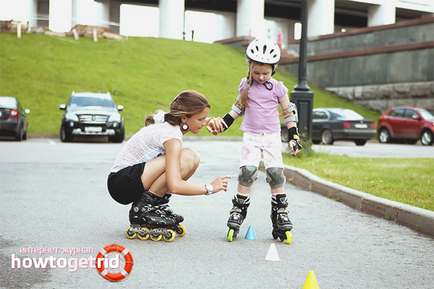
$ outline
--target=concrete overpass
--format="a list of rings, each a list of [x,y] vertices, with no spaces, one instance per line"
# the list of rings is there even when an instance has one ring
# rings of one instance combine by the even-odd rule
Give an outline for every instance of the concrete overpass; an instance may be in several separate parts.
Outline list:
[[[222,16],[216,20],[217,40],[250,35],[257,37],[263,37],[267,35],[267,29],[272,30],[270,34],[277,35],[278,28],[283,31],[285,44],[294,38],[294,24],[300,21],[300,14],[301,0],[156,0],[95,0],[105,6],[107,11],[110,11],[110,21],[117,21],[116,16],[120,4],[133,4],[160,7],[159,37],[181,39],[184,31],[184,11],[189,10],[215,13]],[[316,36],[330,34],[342,30],[392,24],[397,22],[420,18],[433,16],[434,10],[434,3],[428,0],[398,0],[394,1],[386,0],[309,0],[308,36]],[[266,24],[266,20],[275,22],[272,26]]]
[[[266,36],[268,29],[272,30],[270,34],[277,35],[277,30],[281,29],[284,35],[284,44],[294,39],[294,24],[300,21],[300,12],[301,0],[15,0],[12,5],[10,1],[0,2],[0,20],[11,20],[18,14],[20,19],[13,20],[29,21],[29,27],[40,25],[48,26],[51,31],[62,32],[68,31],[77,24],[106,26],[119,33],[120,17],[120,5],[129,4],[159,7],[159,23],[155,23],[159,28],[159,37],[178,39],[182,39],[185,25],[185,11],[192,11],[211,12],[217,15],[215,26],[217,31],[215,40],[251,35],[256,36]],[[343,30],[392,24],[397,22],[433,16],[434,10],[434,1],[428,0],[309,0],[309,11],[308,36],[317,36],[330,34]],[[84,11],[93,16],[83,17]]]

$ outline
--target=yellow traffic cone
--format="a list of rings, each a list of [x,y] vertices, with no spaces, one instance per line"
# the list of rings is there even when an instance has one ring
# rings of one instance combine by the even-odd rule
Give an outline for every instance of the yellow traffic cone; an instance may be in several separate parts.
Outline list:
[[[313,271],[309,271],[307,278],[302,288],[303,289],[319,289],[319,288],[315,275]]]

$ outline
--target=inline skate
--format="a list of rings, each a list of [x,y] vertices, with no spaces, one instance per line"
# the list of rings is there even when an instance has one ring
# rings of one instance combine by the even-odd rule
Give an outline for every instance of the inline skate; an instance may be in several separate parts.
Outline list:
[[[126,232],[126,236],[131,239],[137,237],[142,240],[145,240],[149,238],[154,241],[158,241],[162,238],[168,242],[173,241],[175,234],[174,230],[178,230],[177,222],[174,216],[167,215],[164,210],[168,211],[170,209],[167,204],[163,211],[160,204],[162,197],[155,196],[148,191],[145,191],[132,205],[129,213],[130,225]],[[183,232],[185,235],[185,227]]]
[[[246,217],[247,213],[247,209],[250,204],[250,196],[243,196],[238,194],[232,199],[233,207],[230,212],[230,215],[228,220],[227,225],[229,229],[227,236],[229,242],[236,238],[239,232],[240,227]]]
[[[288,245],[292,240],[292,236],[290,232],[294,226],[291,222],[288,217],[288,210],[286,209],[288,205],[288,200],[287,202],[286,194],[280,194],[275,197],[272,197],[271,203],[272,205],[271,213],[271,217],[273,228],[272,234],[274,239],[278,239],[278,237],[281,241],[285,241]]]
[[[170,199],[171,195],[169,192],[162,197],[159,201],[158,209],[160,210],[167,216],[174,219],[176,223],[173,229],[179,237],[180,236],[184,236],[186,232],[186,228],[182,225],[178,224],[184,221],[184,217],[182,215],[176,214],[173,211],[169,206],[168,203]]]

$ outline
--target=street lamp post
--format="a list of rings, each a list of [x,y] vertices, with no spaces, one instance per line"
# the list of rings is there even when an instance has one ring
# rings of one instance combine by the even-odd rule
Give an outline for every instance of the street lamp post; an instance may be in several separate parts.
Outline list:
[[[290,94],[291,101],[296,104],[298,111],[298,127],[301,138],[305,139],[306,137],[310,139],[312,138],[312,120],[313,98],[314,94],[311,92],[306,79],[307,55],[307,29],[308,7],[308,0],[301,0],[301,21],[302,27],[299,52],[299,63],[298,82],[294,89]]]

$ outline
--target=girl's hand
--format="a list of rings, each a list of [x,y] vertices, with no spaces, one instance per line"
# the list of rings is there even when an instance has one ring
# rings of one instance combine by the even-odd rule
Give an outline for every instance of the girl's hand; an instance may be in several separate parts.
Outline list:
[[[216,135],[219,133],[223,133],[225,126],[227,129],[227,126],[223,119],[219,117],[215,118],[212,118],[208,121],[207,126],[207,130],[214,135]]]
[[[231,179],[231,177],[227,175],[226,175],[219,177],[212,182],[211,185],[213,186],[214,190],[213,189],[213,194],[218,192],[222,190],[227,191],[228,181],[227,179]]]
[[[301,146],[302,145],[298,145],[296,149],[294,151],[294,147],[296,147],[297,143],[295,140],[291,140],[289,143],[289,147],[291,152],[291,155],[295,156],[296,155],[299,153],[300,153],[301,149],[300,150]]]

